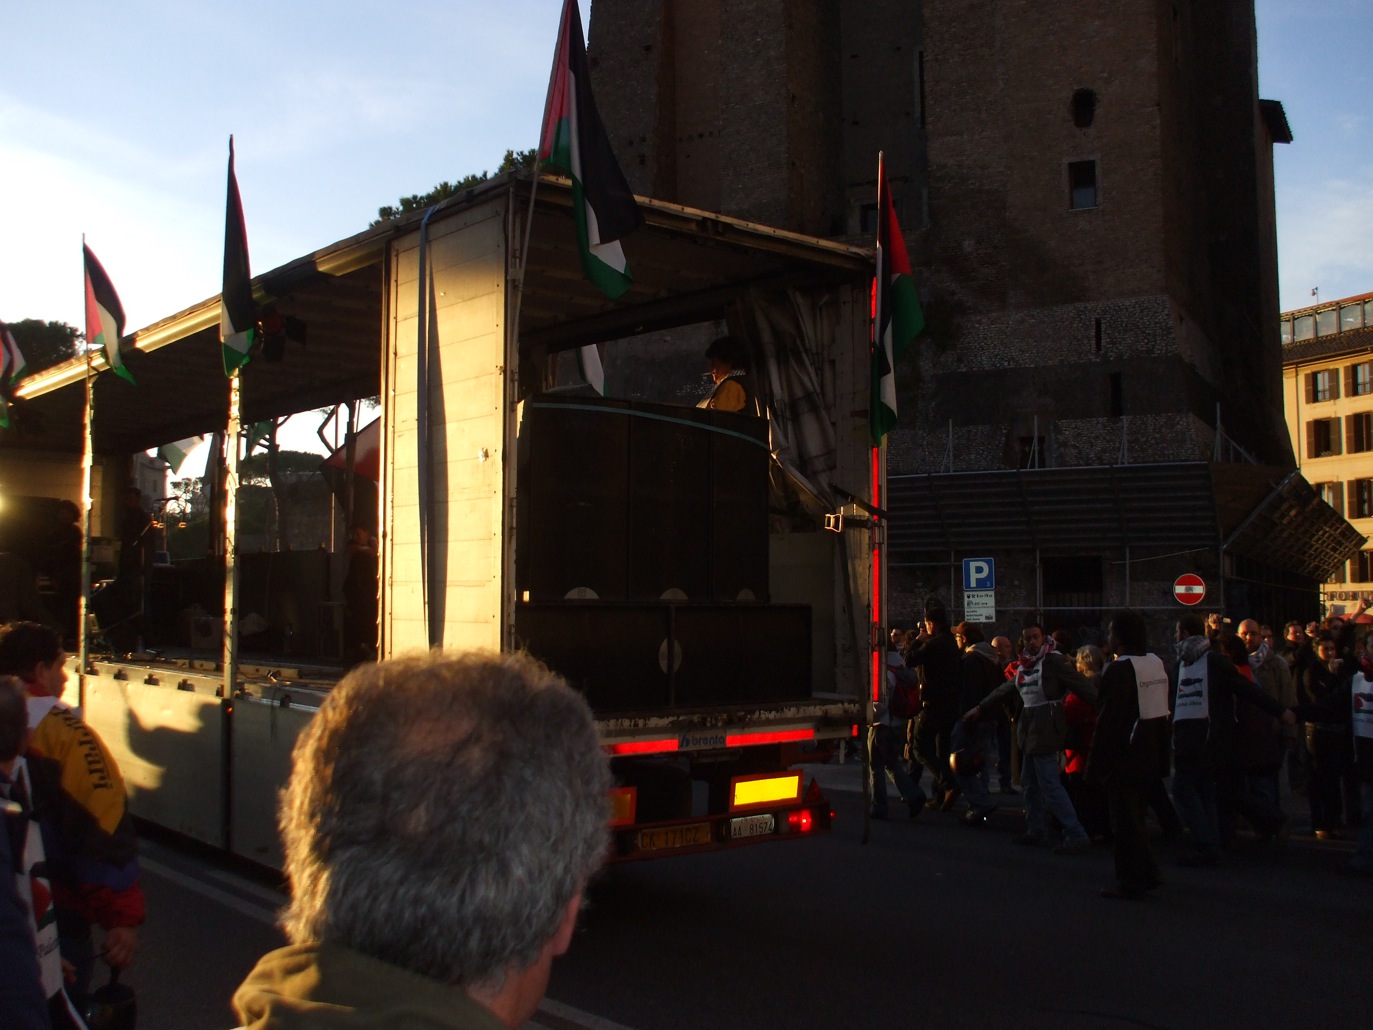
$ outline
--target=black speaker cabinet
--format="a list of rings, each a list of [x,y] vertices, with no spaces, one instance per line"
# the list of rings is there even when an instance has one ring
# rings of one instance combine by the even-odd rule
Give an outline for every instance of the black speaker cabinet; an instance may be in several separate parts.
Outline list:
[[[708,412],[715,432],[710,433],[711,461],[711,599],[721,602],[769,600],[768,497],[769,452],[766,420],[727,412]]]
[[[675,406],[635,403],[630,436],[629,537],[629,599],[652,602],[666,596],[700,602],[710,598],[711,468],[711,434],[700,427],[709,412]]]
[[[583,693],[594,712],[628,712],[660,709],[669,703],[668,678],[659,661],[668,634],[669,606],[596,602],[522,603],[516,606],[515,631],[521,646],[564,677],[576,689]]]
[[[517,589],[538,601],[564,599],[570,592],[585,588],[604,600],[624,600],[627,595],[628,479],[629,435],[628,402],[591,398],[540,398],[529,403],[520,438],[517,495]]]
[[[739,703],[773,703],[811,697],[811,612],[807,605],[766,605],[720,604],[700,606],[682,605],[674,610],[674,639],[680,651],[680,662],[672,678],[675,703],[684,708]]]

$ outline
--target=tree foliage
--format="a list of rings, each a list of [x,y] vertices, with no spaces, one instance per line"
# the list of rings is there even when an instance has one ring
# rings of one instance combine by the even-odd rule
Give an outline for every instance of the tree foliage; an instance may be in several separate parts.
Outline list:
[[[7,325],[25,359],[29,374],[61,363],[80,353],[80,345],[84,340],[84,333],[65,322],[34,319],[26,319]]]
[[[416,194],[400,198],[395,206],[388,205],[378,209],[378,219],[370,224],[374,226],[409,212],[424,209],[452,196],[487,181],[492,177],[492,173],[483,172],[467,175],[456,182],[443,181],[424,194]],[[513,170],[534,168],[537,161],[537,150],[531,149],[521,151],[507,150],[494,175],[500,175]]]

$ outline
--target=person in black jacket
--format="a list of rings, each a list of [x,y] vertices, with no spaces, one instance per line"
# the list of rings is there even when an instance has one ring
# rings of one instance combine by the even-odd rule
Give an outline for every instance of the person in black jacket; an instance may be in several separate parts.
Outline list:
[[[1118,657],[1106,667],[1099,686],[1097,719],[1085,772],[1087,784],[1106,789],[1114,850],[1116,884],[1101,891],[1103,897],[1133,901],[1163,882],[1150,848],[1144,818],[1147,793],[1153,784],[1167,776],[1169,769],[1169,683],[1166,669],[1158,656],[1147,652],[1147,626],[1142,616],[1133,610],[1115,613],[1109,627],[1110,648]]]
[[[997,723],[994,719],[967,724],[958,718],[951,732],[952,768],[957,784],[969,801],[969,810],[963,815],[966,825],[981,825],[997,807],[982,779],[982,772],[987,762],[995,757]],[[963,652],[960,662],[957,712],[973,707],[1004,681],[998,656],[978,626],[964,621],[954,627],[954,637]]]
[[[1354,765],[1360,784],[1363,820],[1355,853],[1341,872],[1365,878],[1373,878],[1373,656],[1366,648],[1358,657],[1356,667],[1319,701],[1299,704],[1295,712],[1297,717],[1309,723],[1347,727],[1353,748]]]
[[[933,782],[933,796],[927,807],[949,810],[958,796],[959,789],[949,763],[953,727],[959,716],[958,699],[961,651],[951,633],[946,610],[936,599],[926,606],[923,626],[916,645],[906,653],[906,666],[920,669],[922,675],[921,710],[914,723],[914,753],[918,762],[931,772]]]
[[[1308,768],[1307,786],[1312,828],[1316,838],[1324,840],[1339,837],[1341,828],[1341,778],[1351,758],[1348,727],[1341,720],[1329,721],[1308,721],[1305,726],[1305,746]],[[1336,643],[1328,637],[1320,637],[1316,643],[1316,660],[1306,667],[1298,684],[1299,705],[1320,706],[1330,694],[1339,692],[1349,676],[1348,665],[1338,656]]]
[[[1192,836],[1193,850],[1180,856],[1180,864],[1195,866],[1218,864],[1221,832],[1218,817],[1218,791],[1233,796],[1242,783],[1242,775],[1235,764],[1236,703],[1240,701],[1255,705],[1291,725],[1296,719],[1251,680],[1241,675],[1220,649],[1212,648],[1203,620],[1195,613],[1186,613],[1177,624],[1177,663],[1172,684],[1174,775],[1173,783],[1174,801]]]

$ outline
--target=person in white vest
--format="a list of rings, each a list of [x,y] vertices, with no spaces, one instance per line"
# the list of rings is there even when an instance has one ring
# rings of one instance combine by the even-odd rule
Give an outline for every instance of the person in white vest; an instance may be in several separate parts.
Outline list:
[[[1373,878],[1373,652],[1373,634],[1370,635],[1365,647],[1359,654],[1356,666],[1318,702],[1299,705],[1296,710],[1297,717],[1307,722],[1345,726],[1351,734],[1357,775],[1360,782],[1362,824],[1355,853],[1346,865],[1340,867],[1341,872],[1363,878]]]
[[[1087,783],[1106,788],[1114,851],[1116,883],[1100,891],[1103,897],[1135,901],[1163,882],[1150,848],[1144,817],[1147,796],[1152,784],[1168,775],[1170,746],[1169,723],[1169,683],[1166,669],[1158,656],[1147,651],[1147,626],[1142,616],[1136,611],[1119,611],[1113,617],[1108,630],[1110,649],[1117,657],[1104,669],[1099,688],[1097,721],[1085,772]]]
[[[1059,763],[1067,728],[1063,699],[1069,690],[1094,703],[1097,692],[1071,661],[1057,652],[1054,638],[1046,636],[1041,625],[1029,624],[1023,632],[1024,649],[1014,678],[1003,683],[962,716],[969,723],[990,715],[1003,701],[1018,692],[1024,707],[1016,720],[1016,737],[1022,756],[1021,780],[1025,798],[1026,830],[1012,840],[1018,844],[1036,846],[1048,843],[1046,812],[1051,812],[1063,828],[1063,842],[1054,850],[1062,854],[1077,854],[1089,850],[1090,840],[1059,777]]]
[[[1192,849],[1179,855],[1179,863],[1188,866],[1212,866],[1218,864],[1221,844],[1217,808],[1217,790],[1232,790],[1243,783],[1235,758],[1236,702],[1253,704],[1291,726],[1296,718],[1252,681],[1241,675],[1219,649],[1214,649],[1200,614],[1187,612],[1177,623],[1177,663],[1172,683],[1174,776],[1173,783],[1174,802],[1192,837]]]

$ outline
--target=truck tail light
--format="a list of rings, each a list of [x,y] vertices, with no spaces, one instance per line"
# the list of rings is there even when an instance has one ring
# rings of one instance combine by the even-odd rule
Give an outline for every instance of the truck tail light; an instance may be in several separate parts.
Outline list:
[[[788,822],[791,832],[800,833],[808,833],[813,829],[814,825],[813,815],[809,809],[802,809],[788,814]]]

